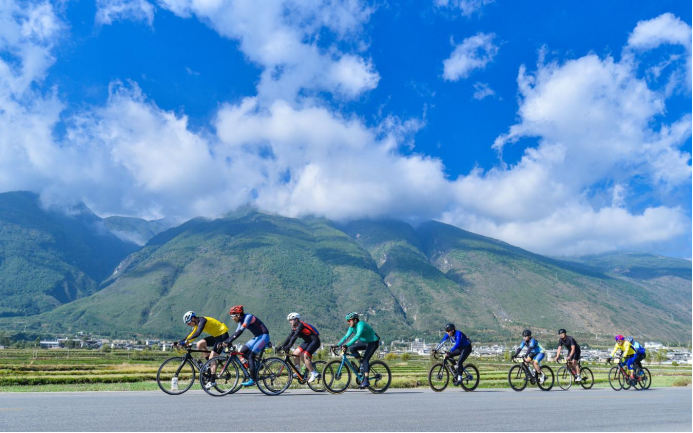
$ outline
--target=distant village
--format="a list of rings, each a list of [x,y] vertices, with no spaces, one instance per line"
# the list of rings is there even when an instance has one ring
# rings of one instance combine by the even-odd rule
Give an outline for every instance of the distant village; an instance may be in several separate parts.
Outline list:
[[[73,338],[58,338],[54,340],[40,341],[40,348],[45,349],[69,349],[74,348],[99,350],[108,349],[112,350],[155,351],[170,351],[173,342],[156,339],[136,340],[123,340],[99,338],[93,338],[87,335],[79,335]],[[692,351],[685,348],[664,346],[661,342],[651,342],[643,343],[648,351],[648,362],[654,362],[654,352],[662,352],[663,356],[659,360],[663,364],[693,364]],[[400,355],[405,354],[423,356],[430,356],[437,343],[428,343],[424,340],[418,338],[412,341],[398,340],[382,346],[379,354],[381,358],[390,353]],[[472,356],[479,358],[498,359],[507,358],[512,351],[513,353],[518,346],[492,345],[474,345]],[[611,349],[604,349],[582,348],[582,360],[594,362],[603,361],[611,354]],[[551,356],[555,353],[555,348],[547,348]]]

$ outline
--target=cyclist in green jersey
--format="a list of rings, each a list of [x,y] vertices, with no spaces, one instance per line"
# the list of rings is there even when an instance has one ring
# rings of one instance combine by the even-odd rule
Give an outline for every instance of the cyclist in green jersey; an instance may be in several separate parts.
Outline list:
[[[364,322],[360,321],[358,313],[353,312],[346,315],[346,320],[349,324],[349,328],[346,334],[337,345],[342,345],[345,352],[348,348],[356,358],[361,360],[361,369],[364,375],[364,379],[359,387],[363,389],[369,386],[369,361],[380,345],[380,339],[371,326]],[[364,351],[362,356],[358,353],[359,349]],[[354,336],[347,342],[345,341],[353,334]]]

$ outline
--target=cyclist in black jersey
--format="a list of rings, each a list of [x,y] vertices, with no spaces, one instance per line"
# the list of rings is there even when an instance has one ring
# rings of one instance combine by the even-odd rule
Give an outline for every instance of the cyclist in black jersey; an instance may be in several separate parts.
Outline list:
[[[577,361],[580,359],[581,355],[580,347],[573,337],[567,335],[565,329],[560,329],[558,332],[559,337],[558,346],[556,354],[556,361],[559,357],[563,346],[567,348],[568,354],[566,357],[566,361],[570,367],[576,370],[577,375],[575,381],[577,382],[581,382],[580,368]]]
[[[321,344],[319,333],[316,328],[308,323],[301,321],[299,313],[292,312],[288,315],[287,319],[290,323],[292,327],[292,331],[284,342],[277,349],[289,350],[297,339],[300,338],[304,341],[293,351],[293,356],[299,361],[295,362],[300,366],[301,360],[311,373],[308,382],[312,382],[321,376],[315,369],[312,363],[312,355],[320,348]]]

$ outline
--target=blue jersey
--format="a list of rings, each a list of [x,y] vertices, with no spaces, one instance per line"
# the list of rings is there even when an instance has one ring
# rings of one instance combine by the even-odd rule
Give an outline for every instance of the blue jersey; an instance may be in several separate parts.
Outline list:
[[[451,352],[460,348],[464,348],[470,345],[472,343],[467,336],[461,331],[457,330],[453,336],[454,337],[450,337],[446,332],[443,338],[436,348],[437,351],[448,339],[453,343],[453,347],[449,351]]]
[[[644,346],[643,346],[639,343],[634,341],[632,345],[632,347],[635,353],[638,354],[644,354],[646,351]]]
[[[523,340],[520,346],[520,350],[521,350],[526,347],[528,348],[527,353],[528,355],[532,354],[545,353],[545,350],[535,338],[531,338],[527,343]]]
[[[268,334],[269,332],[267,328],[262,321],[255,316],[250,314],[245,314],[244,319],[238,324],[236,332],[242,332],[242,330],[247,329],[256,337],[263,334]]]

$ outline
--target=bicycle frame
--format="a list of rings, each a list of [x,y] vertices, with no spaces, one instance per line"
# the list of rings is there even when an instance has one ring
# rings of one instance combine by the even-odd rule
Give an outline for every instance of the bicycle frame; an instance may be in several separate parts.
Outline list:
[[[291,359],[291,358],[295,356],[291,354],[290,351],[283,351],[284,355],[284,361],[297,376],[298,378],[299,383],[303,384],[306,380],[306,378],[300,370],[298,366],[295,365]],[[341,367],[339,371],[341,372]]]
[[[355,368],[348,358],[356,358],[354,355],[347,352],[341,352],[342,359],[339,367],[337,371],[337,375],[341,375],[343,369],[345,365],[354,373],[356,378],[357,382],[363,381],[364,375],[360,373],[360,370]],[[340,347],[333,347],[332,351],[335,355],[339,356],[338,350],[339,351]]]
[[[175,373],[175,377],[177,377],[187,361],[191,361],[194,368],[199,372],[201,367],[198,363],[196,359],[190,353],[211,353],[211,352],[203,350],[192,349],[191,347],[186,347],[186,351],[183,356],[183,360],[178,368]]]
[[[442,359],[444,366],[450,373],[454,378],[459,374],[465,374],[469,375],[464,364],[462,366],[462,371],[458,373],[456,367],[458,357],[454,356],[446,357],[439,353],[434,355],[434,359]]]

